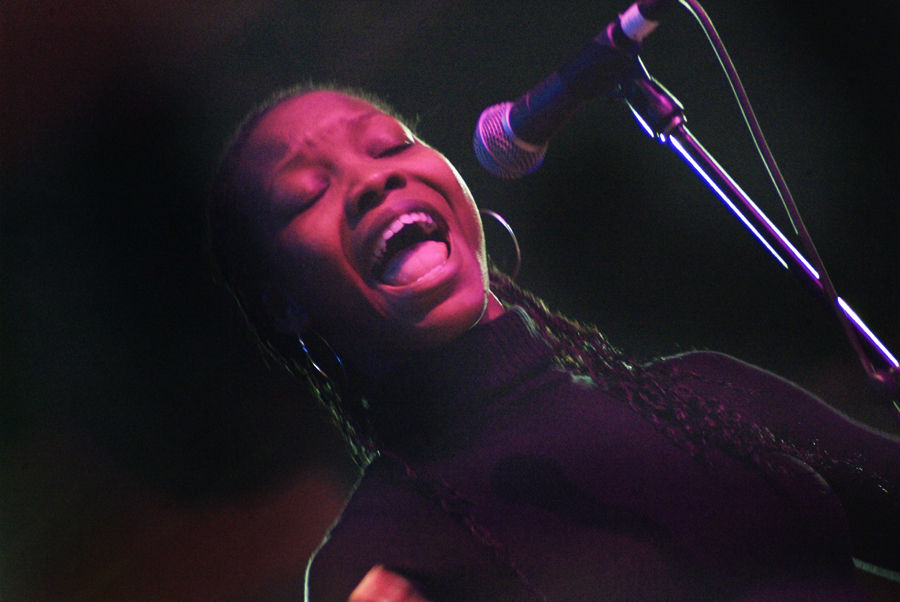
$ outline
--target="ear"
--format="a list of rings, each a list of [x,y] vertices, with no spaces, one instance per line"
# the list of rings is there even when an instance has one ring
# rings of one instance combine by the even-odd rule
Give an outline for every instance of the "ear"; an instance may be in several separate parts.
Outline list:
[[[302,335],[309,329],[309,314],[294,300],[278,287],[266,286],[261,295],[262,305],[272,319],[278,330],[286,334]]]

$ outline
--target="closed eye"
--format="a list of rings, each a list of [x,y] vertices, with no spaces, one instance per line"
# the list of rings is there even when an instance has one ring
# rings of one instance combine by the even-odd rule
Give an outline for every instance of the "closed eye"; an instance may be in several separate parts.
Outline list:
[[[273,212],[282,223],[288,223],[296,216],[314,205],[326,192],[331,184],[329,176],[324,170],[317,167],[301,167],[296,169],[287,169],[278,174],[271,187],[270,194]]]
[[[309,194],[301,194],[288,199],[285,199],[275,204],[275,216],[282,227],[290,223],[294,218],[303,213],[318,202],[321,197],[325,194],[327,188],[321,188],[318,192]]]
[[[407,140],[402,143],[397,145],[392,146],[385,150],[381,152],[376,156],[379,158],[390,157],[398,154],[413,146],[416,142],[409,140]]]

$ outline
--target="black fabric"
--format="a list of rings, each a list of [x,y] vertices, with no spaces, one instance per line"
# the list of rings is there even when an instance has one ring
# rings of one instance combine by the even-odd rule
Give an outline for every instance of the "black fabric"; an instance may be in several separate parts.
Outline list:
[[[430,601],[617,600],[862,600],[852,584],[851,537],[843,507],[869,514],[874,499],[879,516],[855,525],[862,538],[876,538],[869,551],[890,561],[893,545],[876,539],[898,535],[895,499],[873,496],[841,502],[819,474],[795,458],[773,453],[763,462],[771,471],[711,448],[700,459],[676,445],[622,401],[607,394],[588,379],[573,376],[554,366],[552,350],[538,337],[528,317],[514,309],[376,384],[370,397],[372,423],[385,452],[368,467],[340,519],[310,564],[307,583],[310,601],[344,600],[372,566],[380,564],[409,578]],[[873,487],[864,475],[877,472],[886,488],[900,486],[900,442],[852,423],[786,381],[720,354],[698,353],[665,360],[676,370],[705,376],[695,382],[699,393],[725,403],[802,444],[831,447],[852,460],[837,492],[854,499],[860,487]]]

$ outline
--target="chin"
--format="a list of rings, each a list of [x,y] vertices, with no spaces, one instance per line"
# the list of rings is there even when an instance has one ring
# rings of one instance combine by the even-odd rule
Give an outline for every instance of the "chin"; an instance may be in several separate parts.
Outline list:
[[[361,345],[358,329],[343,342],[348,344],[345,348],[353,365],[363,373],[384,369],[415,358],[419,354],[435,349],[452,341],[474,327],[484,314],[487,307],[487,294],[484,285],[457,291],[417,319],[413,319],[407,314],[403,317],[394,314],[394,318],[382,322],[380,327],[375,329],[373,333],[381,333],[373,337],[367,337],[368,344]]]
[[[433,309],[421,320],[413,326],[414,334],[413,350],[427,350],[448,343],[472,328],[480,321],[487,307],[487,289],[483,286],[469,287],[465,290],[458,292]]]

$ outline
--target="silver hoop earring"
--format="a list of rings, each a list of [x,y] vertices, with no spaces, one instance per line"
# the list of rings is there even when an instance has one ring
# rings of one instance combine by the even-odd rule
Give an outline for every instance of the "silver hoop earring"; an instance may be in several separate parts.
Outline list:
[[[520,247],[516,236],[512,228],[502,216],[492,210],[480,209],[479,211],[481,214],[488,215],[496,220],[505,230],[511,238],[515,250],[516,258],[515,266],[510,275],[510,279],[514,281],[518,275],[522,260]]]
[[[331,365],[327,366],[327,370],[322,367],[323,363],[315,359],[304,338],[297,334],[297,339],[302,350],[306,356],[309,362],[316,371],[327,380],[336,384],[346,382],[347,376],[342,360],[340,358],[324,338],[313,331],[308,331],[318,339],[316,347],[323,347],[332,357]],[[340,371],[341,379],[335,378]]]

